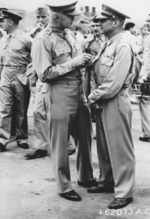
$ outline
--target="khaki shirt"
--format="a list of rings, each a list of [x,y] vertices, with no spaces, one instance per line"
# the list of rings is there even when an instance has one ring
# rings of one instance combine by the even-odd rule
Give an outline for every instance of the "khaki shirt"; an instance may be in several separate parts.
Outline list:
[[[92,35],[90,36],[83,41],[82,48],[83,51],[90,53],[90,54],[95,56],[96,55],[97,55],[100,50],[100,49],[105,42],[102,38],[99,37],[98,39],[98,37],[96,38]]]
[[[96,59],[95,58],[95,56],[97,56],[103,46],[105,42],[105,40],[99,37],[94,37],[94,35],[92,35],[90,36],[84,40],[83,44],[82,45],[82,51],[86,52],[92,55],[92,59],[90,63],[87,66],[85,71],[87,71],[86,75],[87,74],[88,74],[90,78],[89,77],[90,83],[90,91],[96,88],[96,83],[95,74],[93,72],[94,68],[93,70],[93,64],[92,60]]]
[[[0,50],[0,65],[3,67],[21,67],[25,66],[26,68],[27,64],[31,61],[30,55],[31,47],[31,40],[26,35],[19,31],[15,31],[14,33],[7,35],[1,39]]]
[[[132,72],[133,62],[132,64],[133,54],[130,45],[126,42],[124,42],[122,33],[120,33],[113,37],[105,44],[97,58],[98,58],[95,62],[95,69],[94,71],[96,75],[97,87],[89,96],[89,101],[94,102],[99,99],[108,99],[113,97],[118,93],[121,88],[125,88],[129,86],[132,82],[132,76],[133,76]]]
[[[32,57],[33,65],[39,77],[42,82],[52,82],[53,80],[57,80],[63,78],[73,78],[81,77],[81,73],[79,69],[71,65],[69,61],[73,58],[82,53],[81,49],[73,35],[70,30],[60,31],[49,26],[42,31],[41,31],[35,39],[33,43],[31,55]]]
[[[17,30],[13,33],[5,36],[1,41],[0,48],[0,75],[4,77],[8,80],[12,79],[13,75],[16,75],[19,80],[22,84],[27,85],[28,83],[25,72],[26,72],[26,68],[28,64],[31,60],[30,54],[31,50],[31,47],[32,43],[29,37],[23,33]]]

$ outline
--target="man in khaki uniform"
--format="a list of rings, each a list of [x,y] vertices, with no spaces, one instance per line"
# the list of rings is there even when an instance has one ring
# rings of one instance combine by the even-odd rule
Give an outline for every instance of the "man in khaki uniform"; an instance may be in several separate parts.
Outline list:
[[[140,141],[149,142],[150,142],[150,96],[142,96],[139,101],[140,111],[142,127],[143,136],[138,138]],[[149,35],[145,38],[144,45],[144,50],[143,63],[140,74],[139,78],[139,82],[142,83],[147,79],[150,78],[150,35]],[[149,15],[146,21],[147,23],[147,28],[150,32],[150,15]]]
[[[96,15],[91,21],[90,23],[91,27],[92,34],[91,34],[83,41],[82,45],[82,49],[83,51],[88,53],[92,55],[93,59],[97,55],[105,41],[103,37],[102,38],[100,23],[99,19],[96,18]],[[95,88],[95,81],[93,79],[93,67],[92,63],[89,63],[86,68],[84,78],[84,84],[85,94],[87,98],[89,94],[90,94],[91,90]]]
[[[33,147],[25,156],[27,160],[32,159],[40,158],[41,157],[45,157],[49,152],[49,140],[48,123],[46,109],[48,106],[48,101],[46,98],[45,93],[42,92],[42,88],[46,85],[40,81],[35,70],[34,70],[32,65],[31,65],[28,70],[29,70],[29,74],[28,75],[30,83],[30,88],[35,90],[36,89],[35,93],[34,104],[33,115],[34,119],[33,134]],[[41,27],[40,31],[48,26],[49,22],[49,14],[48,7],[40,7],[36,9],[36,13],[37,23],[40,28]],[[35,35],[36,29],[34,29],[31,35],[35,37],[38,32]],[[32,78],[35,78],[35,84],[34,82],[32,86]]]
[[[108,207],[111,209],[116,209],[124,207],[132,201],[135,173],[135,162],[132,137],[131,132],[131,115],[132,115],[130,102],[128,94],[128,88],[132,82],[133,54],[130,46],[124,39],[122,27],[125,19],[127,16],[105,5],[103,5],[102,17],[100,17],[102,31],[109,39],[99,54],[95,63],[95,71],[97,83],[97,87],[89,96],[89,105],[94,104],[97,106],[96,118],[97,134],[97,145],[100,170],[100,174],[98,186],[88,189],[88,192],[92,193],[111,192],[115,192],[115,199]]]
[[[72,25],[74,18],[78,14],[75,9],[76,0],[73,2],[69,1],[69,3],[63,2],[62,4],[58,4],[55,2],[49,6],[51,11],[50,16],[50,25],[38,35],[33,44],[32,49],[32,58],[34,67],[41,81],[47,83],[47,87],[44,87],[44,92],[47,92],[50,105],[50,111],[47,111],[50,119],[50,143],[52,160],[58,188],[60,196],[61,196],[69,200],[80,201],[81,197],[73,190],[70,175],[68,152],[68,141],[70,134],[74,131],[78,149],[77,158],[78,184],[85,187],[95,185],[98,183],[93,179],[93,172],[91,162],[91,122],[90,113],[82,86],[82,75],[80,69],[80,67],[85,65],[90,59],[91,55],[82,53],[73,35],[68,29]]]
[[[18,30],[18,26],[19,22],[22,18],[20,16],[9,11],[3,11],[3,15],[2,26],[3,30],[7,32],[7,36],[3,38],[3,44],[1,41],[0,50],[1,77],[0,98],[0,150],[5,152],[7,144],[9,141],[11,136],[12,116],[12,108],[15,104],[15,112],[16,116],[15,127],[15,138],[19,147],[26,149],[30,148],[27,143],[28,136],[27,113],[28,106],[29,102],[30,93],[29,89],[27,85],[26,68],[30,60],[31,42],[29,38]]]
[[[91,27],[92,34],[91,34],[83,41],[82,48],[83,51],[88,53],[92,55],[92,59],[94,59],[96,55],[97,55],[105,41],[104,36],[102,36],[101,31],[100,23],[99,18],[98,20],[96,15],[91,21],[90,23]],[[95,79],[93,72],[93,62],[89,62],[91,63],[88,63],[85,69],[84,80],[83,84],[86,97],[88,97],[88,96],[92,90],[96,88],[96,84]],[[91,109],[92,121],[95,122],[95,114],[94,109]]]

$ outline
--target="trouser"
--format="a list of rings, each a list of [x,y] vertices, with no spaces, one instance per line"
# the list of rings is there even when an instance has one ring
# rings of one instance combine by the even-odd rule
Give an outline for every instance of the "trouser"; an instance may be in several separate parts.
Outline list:
[[[40,89],[38,86],[35,94],[34,105],[33,117],[34,116],[33,136],[33,148],[38,149],[48,150],[48,152],[50,148],[49,135],[48,118],[48,113],[47,113],[49,110],[48,103],[48,99],[47,101],[45,93],[42,93],[41,88],[42,90],[42,86]]]
[[[11,129],[12,127],[12,108],[15,107],[15,126],[13,131],[13,135],[15,132],[15,140],[19,141],[28,139],[28,133],[27,112],[29,103],[30,93],[29,88],[21,83],[17,78],[15,75],[12,80],[8,80],[4,77],[1,82],[0,93],[0,142],[6,146],[10,139],[12,131]]]
[[[150,97],[141,97],[139,103],[140,111],[141,119],[141,123],[142,127],[143,137],[150,137]]]
[[[49,86],[50,92],[49,98],[51,104],[50,109],[50,141],[51,151],[53,166],[55,174],[59,192],[64,193],[72,190],[72,185],[71,181],[69,164],[68,151],[68,142],[70,135],[70,133],[74,133],[76,146],[77,146],[77,165],[78,179],[82,182],[86,182],[93,179],[93,173],[91,161],[91,120],[90,113],[89,109],[87,105],[87,101],[84,94],[82,85],[78,81],[64,82],[66,81],[61,82],[61,81]]]
[[[131,132],[131,114],[132,116],[130,101],[126,90],[121,90],[115,97],[111,99],[102,101],[102,111],[97,111],[96,114],[97,141],[98,159],[99,159],[100,171],[99,183],[109,187],[114,187],[115,194],[115,198],[128,198],[133,196],[133,192],[135,176],[135,164],[134,149],[132,137]]]

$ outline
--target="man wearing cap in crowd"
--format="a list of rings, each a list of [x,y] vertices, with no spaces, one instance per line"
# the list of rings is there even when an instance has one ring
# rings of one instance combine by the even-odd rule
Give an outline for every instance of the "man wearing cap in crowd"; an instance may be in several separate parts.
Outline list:
[[[42,87],[45,86],[45,83],[42,83],[39,79],[35,70],[33,67],[32,62],[28,67],[27,75],[29,79],[30,83],[31,94],[35,92],[33,115],[34,120],[33,131],[33,145],[31,150],[24,156],[28,159],[26,160],[39,158],[41,157],[45,157],[48,153],[49,146],[48,129],[48,123],[46,110],[48,101],[45,95],[42,91]],[[49,22],[49,14],[48,7],[38,7],[36,11],[36,16],[38,27],[40,27],[37,32],[35,28],[30,34],[32,37],[36,37],[36,36],[40,31],[48,26]]]
[[[150,96],[141,96],[141,97],[139,100],[140,111],[141,119],[142,128],[143,136],[139,137],[139,140],[145,142],[150,142]],[[141,83],[141,84],[148,79],[150,80],[150,34],[145,38],[144,43],[144,49],[143,62],[140,73],[139,78],[139,83]],[[149,14],[146,21],[148,31],[150,31],[150,14]]]
[[[16,126],[15,130],[17,145],[25,150],[29,148],[27,141],[28,137],[27,112],[29,102],[30,92],[27,84],[26,69],[27,65],[30,61],[31,42],[29,38],[18,30],[19,21],[23,18],[18,15],[13,13],[10,11],[3,11],[3,17],[2,26],[3,30],[7,32],[7,36],[5,37],[3,42],[0,46],[1,70],[1,77],[0,100],[0,149],[2,152],[6,150],[6,147],[10,139],[11,134],[12,116],[12,107],[15,103],[16,115],[16,122],[15,126]]]
[[[31,30],[30,33],[31,37],[35,38],[35,37],[42,29],[46,28],[49,23],[49,12],[47,7],[38,7],[35,13],[36,13],[36,27]]]
[[[107,42],[100,52],[95,61],[94,71],[97,83],[97,88],[90,93],[89,98],[89,106],[94,103],[97,109],[96,114],[97,138],[97,145],[100,170],[100,174],[98,186],[87,189],[89,193],[115,192],[115,198],[112,203],[109,204],[108,209],[118,209],[124,207],[132,201],[135,175],[135,161],[131,131],[131,115],[132,115],[130,102],[128,94],[128,88],[131,84],[132,71],[133,65],[132,61],[133,55],[130,45],[124,40],[123,31],[123,25],[124,21],[127,16],[109,6],[103,5],[103,10],[100,17],[102,31],[108,39]]]
[[[93,177],[93,173],[91,161],[91,124],[90,111],[87,105],[87,101],[85,97],[82,85],[82,77],[80,69],[83,66],[90,60],[91,55],[82,53],[72,32],[67,30],[72,24],[75,16],[80,14],[75,9],[76,1],[67,1],[60,3],[53,1],[49,7],[51,11],[50,14],[50,26],[44,31],[38,35],[33,44],[32,51],[32,56],[33,64],[41,81],[47,83],[47,88],[44,88],[49,98],[50,104],[50,110],[49,114],[50,120],[50,143],[52,160],[58,188],[60,196],[66,199],[74,201],[80,201],[81,197],[73,189],[70,174],[68,154],[68,140],[71,132],[75,132],[75,137],[78,149],[77,156],[78,184],[85,187],[97,185],[96,181]]]
[[[105,42],[105,38],[103,34],[102,36],[100,24],[100,22],[98,18],[97,20],[97,16],[94,16],[90,22],[91,30],[91,34],[83,41],[82,45],[82,49],[83,51],[88,53],[92,55],[92,59],[94,59],[96,55],[97,55],[100,50],[102,46]],[[88,96],[92,90],[96,88],[95,77],[94,79],[93,68],[93,63],[91,62],[92,63],[88,63],[85,70],[84,78],[84,82],[83,84],[85,92],[86,97],[88,97]],[[91,109],[92,119],[93,122],[95,122],[95,116],[94,109]]]
[[[75,25],[76,29],[76,39],[81,46],[83,41],[83,40],[88,37],[89,33],[91,33],[90,23],[87,19],[83,19],[83,18],[79,20],[78,20]]]
[[[82,43],[82,50],[92,55],[93,57],[94,58],[98,53],[100,49],[105,41],[104,38],[102,38],[100,23],[99,19],[97,19],[97,16],[93,16],[95,17],[90,21],[90,23],[92,34],[89,35]],[[93,65],[88,64],[86,68],[85,76],[84,81],[84,87],[86,96],[87,98],[91,90],[95,88],[95,82],[93,80],[93,76],[92,78],[93,72]]]

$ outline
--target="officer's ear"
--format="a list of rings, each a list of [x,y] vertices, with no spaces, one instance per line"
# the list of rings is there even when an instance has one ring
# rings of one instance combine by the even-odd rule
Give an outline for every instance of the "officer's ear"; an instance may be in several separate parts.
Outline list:
[[[115,27],[119,26],[120,22],[118,19],[114,19],[114,27]]]
[[[9,19],[9,25],[12,26],[14,25],[14,21],[11,19]]]
[[[60,16],[57,12],[55,15],[55,21],[58,22],[59,22],[60,18]]]

